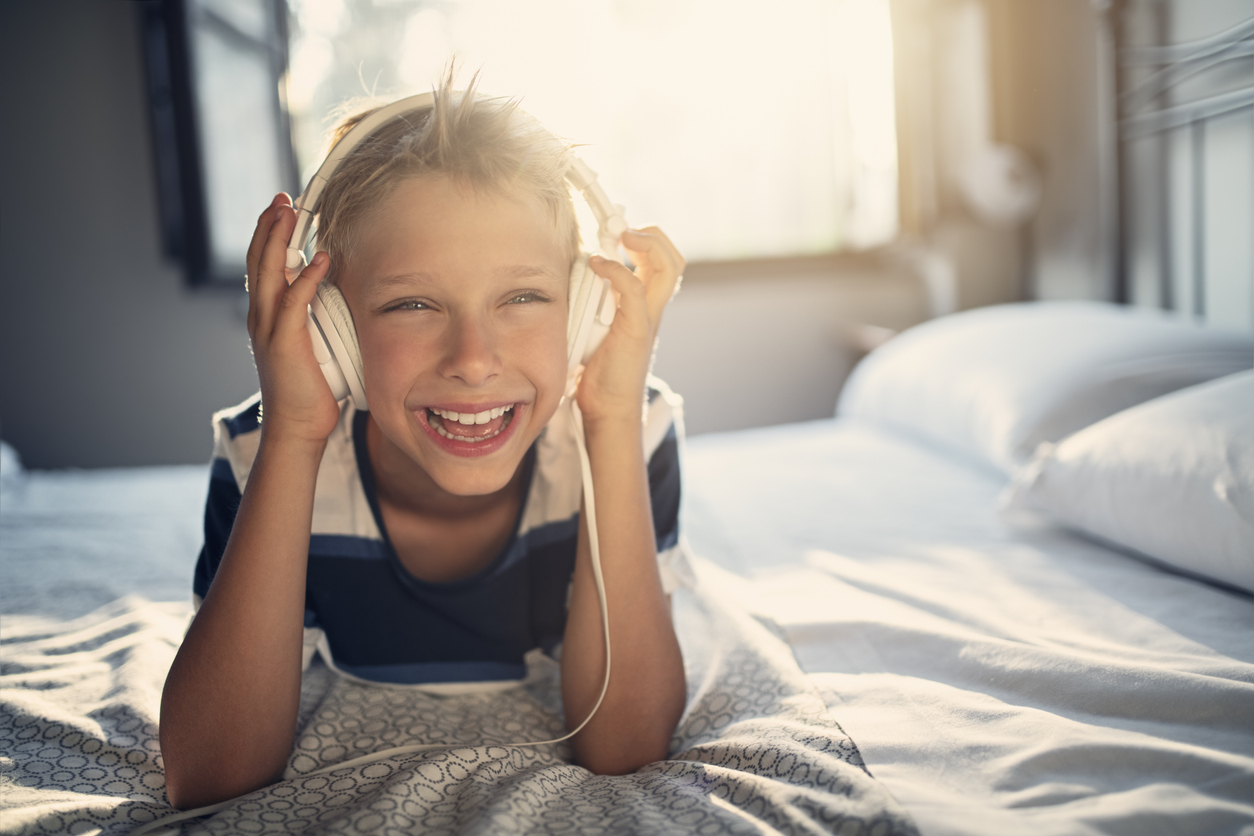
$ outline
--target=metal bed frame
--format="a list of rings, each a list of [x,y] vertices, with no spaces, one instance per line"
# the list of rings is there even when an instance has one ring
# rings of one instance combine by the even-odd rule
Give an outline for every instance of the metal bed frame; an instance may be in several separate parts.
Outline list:
[[[1254,16],[1204,38],[1183,43],[1163,43],[1172,4],[1147,0],[1116,0],[1106,8],[1115,51],[1114,69],[1118,213],[1115,283],[1116,300],[1122,303],[1138,301],[1138,288],[1156,285],[1158,306],[1170,310],[1189,309],[1194,316],[1203,317],[1207,314],[1207,134],[1215,119],[1254,108],[1254,71],[1243,84],[1231,85],[1232,63],[1254,58]],[[1188,300],[1178,294],[1177,259],[1187,254],[1172,251],[1179,241],[1188,241]],[[1218,68],[1230,75],[1225,90],[1215,93],[1195,89]],[[1185,222],[1173,213],[1172,198],[1186,199],[1191,209]],[[1183,149],[1188,148],[1186,164],[1173,163],[1170,155]],[[1254,144],[1247,150],[1254,161]],[[1187,187],[1180,182],[1187,173]]]

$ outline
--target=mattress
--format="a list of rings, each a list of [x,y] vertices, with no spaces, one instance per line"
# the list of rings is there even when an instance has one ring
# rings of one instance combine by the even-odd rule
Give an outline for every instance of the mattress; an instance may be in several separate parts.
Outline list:
[[[207,467],[22,473],[7,446],[0,454],[0,833],[125,833],[159,820],[185,832],[461,832],[967,834],[1254,834],[1254,548],[1254,443],[1248,431],[1254,340],[1106,306],[1037,305],[964,313],[918,327],[878,348],[854,373],[835,419],[690,439],[683,451],[682,529],[698,582],[672,599],[687,674],[688,702],[666,759],[628,776],[595,776],[575,765],[563,744],[522,749],[510,743],[551,736],[562,725],[556,665],[534,657],[527,683],[504,693],[439,696],[342,680],[315,664],[303,681],[297,740],[282,780],[201,817],[169,821],[157,734],[161,685],[187,623]],[[337,767],[349,759],[401,745],[434,742],[450,748]]]
[[[878,424],[849,418],[691,439],[685,460],[686,530],[700,563],[703,584],[753,614],[781,637],[857,745],[869,769],[901,802],[924,834],[1254,833],[1254,603],[1248,595],[1198,581],[1052,526],[1009,525],[997,511],[1006,477]]]

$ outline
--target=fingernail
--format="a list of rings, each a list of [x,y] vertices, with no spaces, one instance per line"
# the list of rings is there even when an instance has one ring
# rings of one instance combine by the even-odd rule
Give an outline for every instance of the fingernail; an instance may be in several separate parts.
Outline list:
[[[593,254],[590,258],[590,262],[595,262],[599,263],[605,260],[604,257],[597,254]]]
[[[276,206],[280,202],[283,197],[283,193],[277,193],[272,200],[271,207]]]

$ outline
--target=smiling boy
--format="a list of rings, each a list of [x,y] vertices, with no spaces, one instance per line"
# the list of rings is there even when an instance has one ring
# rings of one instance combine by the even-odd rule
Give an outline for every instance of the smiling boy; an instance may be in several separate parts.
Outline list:
[[[303,670],[315,648],[342,674],[394,683],[505,682],[522,678],[527,651],[561,645],[561,685],[568,729],[588,716],[603,685],[604,643],[568,413],[559,407],[566,385],[567,284],[579,240],[564,178],[569,150],[508,102],[452,92],[446,80],[433,107],[388,124],[352,154],[324,191],[317,256],[289,285],[283,264],[296,213],[282,194],[261,215],[248,253],[249,329],[261,385],[260,397],[216,416],[216,454],[195,589],[200,605],[167,679],[160,712],[168,797],[176,807],[200,806],[247,792],[280,777],[292,747]],[[685,700],[683,664],[669,613],[670,561],[677,559],[678,466],[670,397],[645,385],[660,320],[685,261],[663,233],[653,227],[622,234],[636,269],[594,256],[591,269],[611,282],[621,301],[610,332],[584,370],[574,397],[582,414],[592,474],[614,662],[605,703],[573,741],[576,761],[597,773],[625,773],[664,756]],[[305,321],[307,307],[320,281],[334,282],[346,299],[359,340],[368,413],[335,401],[313,355]]]

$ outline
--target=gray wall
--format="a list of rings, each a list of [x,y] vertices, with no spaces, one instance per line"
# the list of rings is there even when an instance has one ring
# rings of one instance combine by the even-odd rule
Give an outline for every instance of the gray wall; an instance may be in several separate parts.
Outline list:
[[[1102,20],[1092,0],[988,0],[993,74],[994,130],[998,140],[1018,146],[1032,158],[1042,174],[1043,192],[1041,207],[1029,224],[1025,235],[1027,273],[1023,280],[1029,295],[1043,299],[1113,299],[1112,183],[1103,156],[1104,143],[1111,141],[1111,104],[1103,93],[1107,70],[1102,52]]]
[[[929,317],[927,293],[920,277],[887,258],[847,258],[809,264],[728,266],[715,270],[703,265],[692,266],[681,290],[668,307],[661,329],[655,372],[685,398],[685,425],[690,435],[832,416],[843,381],[878,334],[868,334],[859,326],[871,325],[897,332]]]
[[[207,461],[211,451],[210,412],[246,397],[257,385],[236,293],[199,293],[185,287],[178,269],[161,258],[143,76],[134,7],[124,2],[45,0],[0,4],[0,77],[6,79],[3,180],[0,184],[0,352],[2,363],[0,431],[31,467],[127,465]]]

